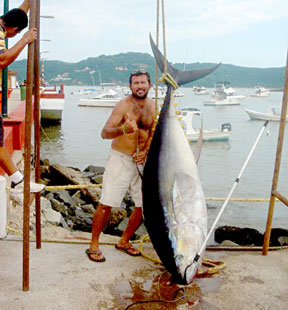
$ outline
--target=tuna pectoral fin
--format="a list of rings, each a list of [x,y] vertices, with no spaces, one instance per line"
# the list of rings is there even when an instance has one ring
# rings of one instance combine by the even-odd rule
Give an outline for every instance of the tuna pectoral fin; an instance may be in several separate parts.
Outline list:
[[[177,69],[173,68],[171,64],[166,60],[167,62],[167,67],[168,73],[172,76],[179,86],[202,78],[208,75],[218,68],[221,65],[219,64],[211,68],[200,70],[183,71],[183,72],[177,70]],[[161,71],[162,72],[164,72],[164,68],[165,58],[159,50],[155,44],[150,33],[150,43],[154,56]]]
[[[187,203],[189,204],[193,199],[195,191],[195,182],[194,178],[187,174],[183,172],[180,172],[175,174],[172,191],[172,193],[173,209],[175,218],[178,223],[177,218],[179,214],[179,212],[186,204]]]

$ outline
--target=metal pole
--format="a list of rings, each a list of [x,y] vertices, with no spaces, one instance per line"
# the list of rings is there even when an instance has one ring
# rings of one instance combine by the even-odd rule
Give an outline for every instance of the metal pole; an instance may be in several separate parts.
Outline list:
[[[237,178],[236,178],[234,183],[229,193],[216,218],[208,234],[207,235],[205,240],[201,248],[197,254],[196,255],[192,264],[197,264],[197,262],[201,256],[203,251],[205,250],[207,243],[217,224],[227,205],[235,189],[238,184],[243,173],[246,168],[249,161],[259,141],[269,122],[270,121],[266,120],[262,127],[262,128],[246,160]]]
[[[7,117],[8,113],[7,103],[8,101],[8,94],[7,96],[8,90],[8,67],[2,69],[2,103],[1,101],[2,107],[2,111],[1,113],[3,117]],[[4,14],[8,12],[9,8],[9,0],[4,0],[4,8],[3,10]],[[8,39],[5,39],[5,43],[7,49],[8,47]]]
[[[24,164],[24,194],[23,235],[23,280],[22,287],[24,291],[29,291],[29,241],[30,207],[30,167],[31,145],[31,133],[32,111],[32,95],[34,68],[34,42],[29,44],[28,49],[27,76],[26,99],[25,129],[25,141]],[[36,0],[30,0],[30,16],[29,27],[30,29],[35,27],[36,9]]]
[[[37,39],[35,43],[34,68],[34,149],[35,155],[34,153],[35,159],[35,181],[38,183],[40,180],[41,173],[40,162],[40,94],[39,90],[40,78],[40,0],[36,0],[36,27],[38,31],[38,35]],[[41,248],[41,206],[40,201],[41,197],[41,193],[37,193],[35,198],[36,218],[36,248],[39,249]]]
[[[286,66],[285,77],[284,90],[282,104],[281,117],[279,129],[278,140],[276,155],[274,170],[274,174],[272,184],[271,194],[270,199],[268,215],[266,226],[266,231],[264,237],[263,247],[262,251],[262,255],[267,255],[270,241],[272,222],[274,210],[275,201],[279,176],[280,170],[281,158],[285,131],[286,117],[287,113],[288,95],[288,51],[287,54]]]

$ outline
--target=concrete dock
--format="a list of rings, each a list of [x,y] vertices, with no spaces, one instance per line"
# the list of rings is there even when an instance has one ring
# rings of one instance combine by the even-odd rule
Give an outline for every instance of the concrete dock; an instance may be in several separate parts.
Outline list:
[[[1,309],[9,310],[22,309],[41,310],[60,309],[66,310],[115,309],[170,309],[198,309],[213,310],[217,309],[226,310],[236,309],[249,310],[253,309],[280,310],[287,309],[288,303],[288,296],[287,292],[288,280],[287,250],[273,251],[264,256],[259,252],[206,252],[204,257],[220,260],[226,263],[226,267],[218,273],[208,277],[196,278],[191,285],[183,287],[170,283],[168,274],[163,267],[143,257],[132,257],[116,250],[113,245],[102,245],[101,249],[107,260],[103,263],[96,263],[88,260],[85,251],[89,244],[78,244],[51,242],[42,244],[42,249],[36,249],[33,241],[30,246],[30,291],[22,291],[22,242],[14,235],[0,241],[0,299]],[[176,302],[165,302],[174,298],[177,290],[182,294]],[[146,249],[153,252],[151,244],[147,244]]]

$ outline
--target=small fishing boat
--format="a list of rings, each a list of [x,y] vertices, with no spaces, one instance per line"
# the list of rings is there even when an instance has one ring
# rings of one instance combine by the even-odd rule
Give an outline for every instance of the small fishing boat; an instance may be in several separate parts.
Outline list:
[[[80,101],[81,101],[78,105],[78,106],[87,107],[114,107],[118,101],[122,99],[115,90],[111,89],[106,89],[108,90],[104,90],[96,96],[92,98],[81,98]]]
[[[62,113],[64,109],[65,101],[64,86],[62,83],[58,89],[56,86],[52,87],[44,87],[42,91],[40,93],[40,106],[41,118],[41,122],[61,122],[62,118]]]
[[[81,89],[75,92],[71,92],[72,95],[89,95],[97,91],[95,90],[97,89],[91,88],[87,89]]]
[[[204,101],[204,105],[209,106],[223,106],[240,105],[241,100],[242,100],[246,97],[242,95],[237,95],[235,90],[231,87],[226,88],[224,84],[215,84],[215,89],[212,95],[210,100],[208,100]]]
[[[208,90],[203,86],[193,86],[193,94],[196,95],[205,95],[209,94]]]
[[[263,120],[276,121],[280,121],[281,113],[281,111],[279,107],[275,106],[271,106],[267,111],[263,113],[263,112],[254,111],[254,110],[245,109],[245,111],[248,115],[251,120]],[[288,114],[286,117],[286,121],[288,121]]]
[[[270,91],[269,90],[265,88],[260,86],[256,86],[255,89],[255,93],[250,96],[253,97],[268,97],[270,95]]]
[[[203,118],[202,111],[192,108],[185,108],[180,111],[181,124],[183,125],[186,136],[189,142],[193,143],[198,141],[199,136],[200,132],[200,129],[195,129],[193,125],[193,120],[195,116],[199,116],[202,124]],[[221,125],[221,129],[204,129],[203,134],[202,141],[228,141],[231,135],[231,123],[225,123]]]

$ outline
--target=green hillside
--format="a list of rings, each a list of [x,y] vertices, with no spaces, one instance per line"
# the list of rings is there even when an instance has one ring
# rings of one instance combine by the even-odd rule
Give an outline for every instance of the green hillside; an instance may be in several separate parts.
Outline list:
[[[103,83],[114,83],[118,85],[125,85],[128,83],[129,73],[133,70],[139,68],[143,68],[150,72],[154,84],[155,82],[155,63],[154,59],[150,54],[142,53],[129,52],[115,55],[101,55],[97,57],[92,57],[76,63],[70,63],[54,60],[45,60],[44,67],[44,78],[49,84],[84,85],[93,85],[92,77],[95,81],[95,85],[99,85],[100,81],[99,70],[101,73],[101,78]],[[206,87],[213,87],[216,82],[229,82],[234,87],[253,87],[260,85],[269,88],[283,88],[284,80],[285,67],[277,68],[252,68],[236,66],[228,64],[222,64],[215,72],[199,81],[187,85],[200,84]],[[18,81],[23,81],[26,77],[26,72],[27,60],[21,60],[13,63],[8,69],[18,72]],[[185,65],[185,70],[208,68],[215,65],[214,63],[191,63]],[[171,64],[179,70],[183,70],[184,63]]]

